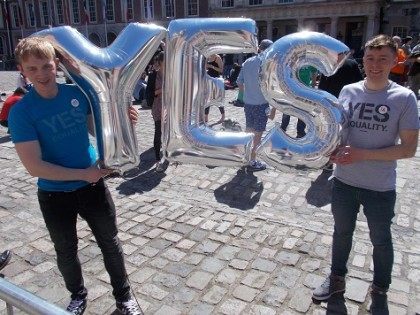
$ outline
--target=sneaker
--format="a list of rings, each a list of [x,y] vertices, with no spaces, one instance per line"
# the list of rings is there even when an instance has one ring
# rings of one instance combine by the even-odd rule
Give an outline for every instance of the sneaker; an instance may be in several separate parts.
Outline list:
[[[117,301],[116,305],[117,309],[121,314],[126,315],[142,315],[144,314],[136,300],[132,298],[131,298],[128,300],[123,302],[119,302]]]
[[[323,171],[324,170],[328,172],[332,172],[334,169],[333,163],[329,163],[327,164],[323,167]]]
[[[67,308],[66,310],[72,314],[75,315],[82,315],[85,311],[87,304],[87,299],[85,298],[76,297],[78,298],[71,299],[70,303]]]
[[[372,315],[389,315],[389,312],[387,298],[387,290],[378,287],[373,284],[372,283],[371,298],[371,304],[369,309]]]
[[[340,276],[332,275],[328,276],[323,283],[313,291],[312,299],[319,301],[324,301],[329,299],[332,295],[337,293],[344,292],[345,290],[345,278]]]
[[[159,173],[164,171],[164,167],[163,163],[159,161],[159,163],[158,161],[155,165],[155,168],[156,172],[160,172]]]
[[[0,259],[0,270],[4,268],[9,262],[12,256],[12,252],[8,250],[7,250],[2,253],[1,252]]]
[[[252,160],[251,162],[250,160],[249,166],[251,169],[258,170],[265,170],[266,168],[266,164],[264,162],[256,160]]]

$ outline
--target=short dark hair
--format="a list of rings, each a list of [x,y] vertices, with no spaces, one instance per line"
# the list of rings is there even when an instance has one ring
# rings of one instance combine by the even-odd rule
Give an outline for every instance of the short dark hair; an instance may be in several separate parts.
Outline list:
[[[26,88],[22,87],[18,87],[14,90],[13,94],[23,95],[27,93],[28,92]]]
[[[365,50],[369,48],[370,49],[380,49],[384,47],[388,47],[395,53],[397,53],[397,46],[396,44],[390,36],[382,34],[381,34],[372,38],[366,42],[365,46]]]

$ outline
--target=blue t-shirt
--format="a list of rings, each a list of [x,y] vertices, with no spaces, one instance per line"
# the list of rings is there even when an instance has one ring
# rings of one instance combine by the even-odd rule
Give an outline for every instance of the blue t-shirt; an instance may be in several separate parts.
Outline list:
[[[268,102],[265,98],[261,91],[260,84],[259,75],[261,63],[261,58],[259,54],[248,59],[244,62],[241,70],[237,79],[237,84],[244,84],[244,93],[243,100],[245,104],[251,105],[255,105],[268,104]]]
[[[32,141],[39,141],[42,155],[42,160],[57,165],[69,168],[84,169],[94,164],[96,160],[96,153],[89,141],[87,119],[90,112],[90,105],[84,94],[74,85],[58,84],[58,95],[51,99],[42,98],[33,88],[11,110],[9,118],[9,126],[11,133],[12,141],[16,143]],[[58,181],[38,178],[38,187],[43,190],[50,191],[71,191],[89,184],[84,181]]]

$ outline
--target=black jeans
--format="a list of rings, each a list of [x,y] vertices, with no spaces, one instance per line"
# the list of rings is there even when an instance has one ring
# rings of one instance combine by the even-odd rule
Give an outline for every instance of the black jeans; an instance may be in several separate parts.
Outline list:
[[[77,253],[77,245],[78,241],[76,226],[78,214],[86,220],[102,252],[106,270],[109,273],[114,296],[117,301],[126,301],[130,296],[130,288],[128,283],[124,261],[124,255],[117,235],[116,216],[115,207],[108,189],[102,179],[95,184],[90,184],[72,192],[55,192],[38,190],[38,199],[44,219],[57,254],[57,265],[64,279],[66,287],[74,297],[87,294],[84,284],[80,263]]]
[[[306,125],[302,120],[298,119],[297,125],[296,130],[297,128],[297,138],[301,138],[305,136],[306,134],[305,130],[306,126]],[[290,122],[290,115],[284,114],[282,116],[281,129],[284,131],[286,131],[288,126]]]
[[[155,126],[154,137],[154,149],[156,161],[160,161],[161,157],[160,158],[161,144],[162,144],[161,141],[162,134],[161,129],[161,120],[159,120],[154,122]]]
[[[352,245],[352,238],[360,206],[362,205],[367,220],[371,242],[373,246],[373,253],[374,275],[373,282],[377,287],[387,290],[391,282],[391,275],[393,263],[393,246],[391,232],[392,219],[394,216],[394,208],[396,200],[396,194],[395,190],[382,192],[359,188],[348,185],[334,178],[333,182],[332,199],[331,207],[334,219],[334,228],[332,252],[332,261],[331,272],[336,275],[343,276],[348,272],[346,266]]]

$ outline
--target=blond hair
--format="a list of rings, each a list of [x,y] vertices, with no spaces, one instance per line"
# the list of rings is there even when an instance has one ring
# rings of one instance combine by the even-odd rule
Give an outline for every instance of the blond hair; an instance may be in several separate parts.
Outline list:
[[[365,45],[365,49],[369,48],[372,49],[380,49],[384,47],[388,47],[395,53],[397,53],[397,46],[391,37],[387,35],[382,34],[374,37],[368,41]]]
[[[19,41],[15,49],[15,57],[17,64],[21,64],[27,57],[32,56],[41,59],[54,59],[56,56],[54,48],[50,42],[44,38],[36,37],[28,37]]]

